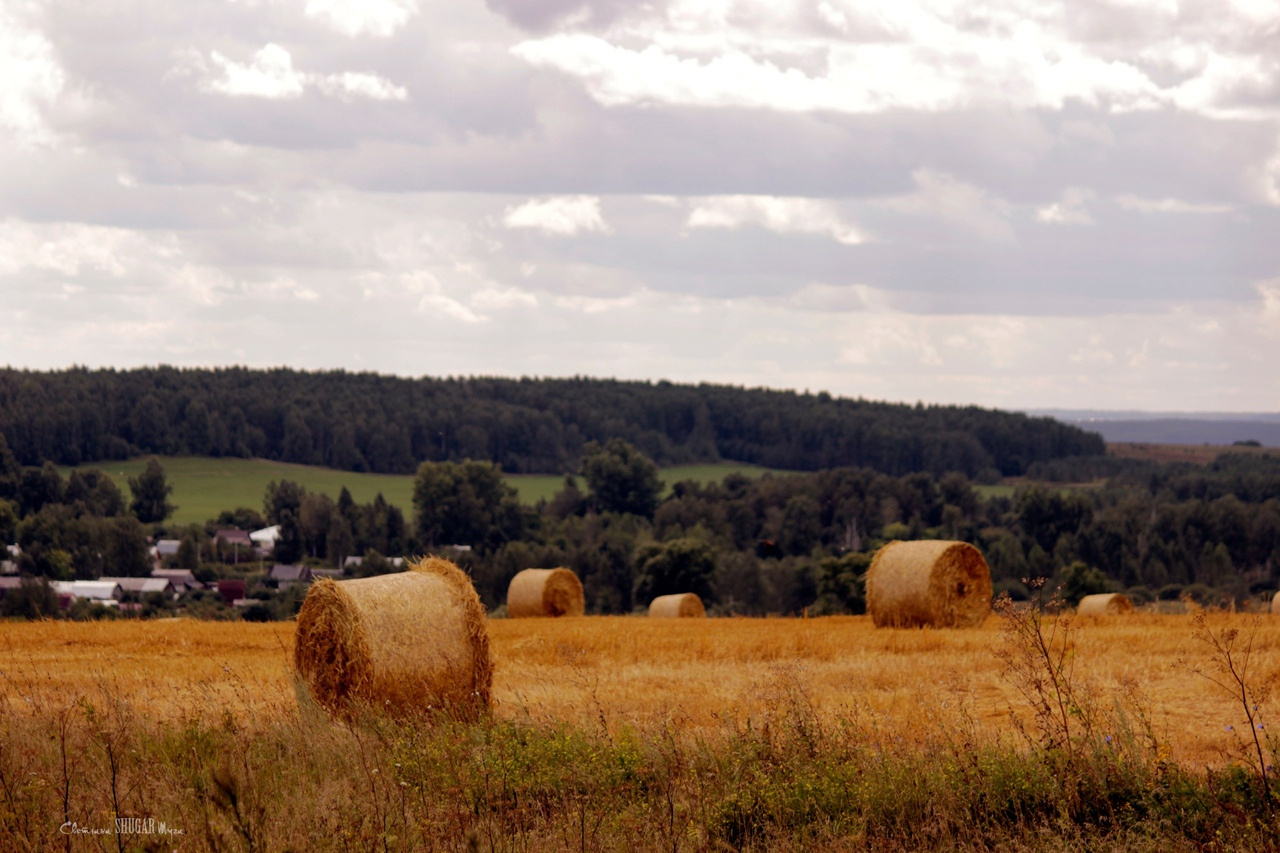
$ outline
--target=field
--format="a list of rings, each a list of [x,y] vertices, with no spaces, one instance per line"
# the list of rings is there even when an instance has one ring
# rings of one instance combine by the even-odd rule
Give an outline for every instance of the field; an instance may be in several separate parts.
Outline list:
[[[170,500],[178,507],[171,520],[177,524],[202,523],[228,509],[248,507],[260,510],[268,483],[285,479],[298,482],[310,492],[325,493],[336,499],[342,488],[347,487],[357,503],[368,503],[380,492],[389,503],[398,507],[409,517],[412,513],[413,476],[358,473],[258,459],[185,457],[162,457],[161,461],[173,490]],[[715,464],[673,467],[660,470],[660,476],[668,487],[677,481],[691,479],[703,482],[718,482],[732,472],[758,477],[769,469],[736,463]],[[542,498],[550,498],[560,489],[564,477],[556,475],[507,475],[506,480],[518,491],[521,501],[531,504]],[[111,461],[86,464],[79,468],[100,468],[109,474],[124,494],[128,495],[128,478],[139,474],[146,465],[146,457],[124,461]],[[64,477],[74,469],[63,468]]]
[[[770,694],[786,684],[800,685],[818,713],[828,717],[855,710],[871,713],[901,735],[935,724],[939,713],[964,707],[992,737],[1009,731],[1009,713],[1020,705],[995,653],[1005,641],[995,616],[980,630],[876,630],[868,617],[654,621],[638,617],[584,617],[558,620],[489,620],[496,670],[494,690],[497,716],[594,724],[602,714],[611,726],[679,718],[689,730],[717,728],[726,719],[745,720],[767,712]],[[293,623],[221,623],[181,619],[153,621],[0,623],[6,690],[28,693],[41,704],[62,705],[104,686],[117,690],[148,714],[171,719],[198,707],[206,713],[229,709],[251,727],[261,714],[293,703],[287,663],[292,653]],[[1221,764],[1236,743],[1227,727],[1238,723],[1239,709],[1206,679],[1194,677],[1176,664],[1200,655],[1186,615],[1134,614],[1126,618],[1080,618],[1074,661],[1079,677],[1107,698],[1130,686],[1138,687],[1167,738],[1173,758],[1193,766]],[[1253,669],[1260,682],[1280,675],[1280,620],[1261,622]],[[1243,628],[1255,617],[1218,613],[1216,623]]]
[[[189,621],[0,623],[0,834],[13,850],[63,848],[67,831],[86,833],[73,849],[206,850],[916,850],[920,849],[1191,850],[1273,849],[1277,829],[1240,701],[1187,667],[1222,676],[1197,629],[1222,638],[1237,630],[1236,663],[1247,637],[1255,644],[1246,679],[1254,688],[1271,684],[1280,668],[1280,620],[1217,612],[1194,617],[1145,614],[1041,624],[1047,638],[1072,630],[1060,674],[1072,696],[1062,712],[1069,738],[1039,725],[1029,700],[1045,694],[1005,665],[1029,660],[1007,614],[971,631],[874,629],[868,618],[653,620],[633,616],[488,622],[496,666],[493,717],[471,722],[431,716],[398,721],[367,713],[355,725],[337,724],[299,697],[289,672],[293,625]],[[1261,692],[1254,718],[1269,757],[1271,708]]]

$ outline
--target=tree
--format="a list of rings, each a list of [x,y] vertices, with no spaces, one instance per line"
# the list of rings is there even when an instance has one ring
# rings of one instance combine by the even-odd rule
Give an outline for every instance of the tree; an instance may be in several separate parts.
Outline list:
[[[716,568],[715,552],[706,542],[692,538],[684,538],[645,547],[637,556],[638,571],[635,596],[636,603],[647,603],[662,595],[692,592],[707,600],[711,595],[711,580]]]
[[[151,457],[141,475],[127,479],[133,498],[129,508],[143,524],[161,523],[173,513],[176,507],[168,502],[168,497],[172,492],[172,486],[168,484],[164,470],[158,459]]]
[[[282,480],[278,483],[273,481],[268,484],[264,498],[264,514],[267,521],[280,528],[273,552],[276,560],[283,563],[292,563],[300,559],[304,552],[301,522],[301,508],[305,490],[301,485],[292,481]]]
[[[581,465],[583,474],[598,508],[605,512],[628,513],[652,519],[658,503],[663,484],[657,476],[657,467],[650,459],[626,441],[614,438],[602,446],[596,442],[590,442],[585,446]]]
[[[0,615],[28,619],[38,619],[55,617],[59,612],[59,604],[57,596],[46,579],[29,576],[24,576],[17,588],[10,590],[0,601]]]
[[[1088,595],[1110,592],[1113,586],[1105,574],[1095,567],[1091,567],[1081,561],[1075,561],[1066,570],[1063,583],[1063,602],[1069,606],[1074,607],[1078,605],[1081,599]]]
[[[466,544],[486,551],[496,549],[506,542],[520,537],[524,528],[524,519],[516,491],[502,480],[501,471],[494,463],[467,460],[461,463],[443,462],[424,462],[419,468],[414,487],[414,503],[417,535],[421,546],[432,547],[450,544]]]

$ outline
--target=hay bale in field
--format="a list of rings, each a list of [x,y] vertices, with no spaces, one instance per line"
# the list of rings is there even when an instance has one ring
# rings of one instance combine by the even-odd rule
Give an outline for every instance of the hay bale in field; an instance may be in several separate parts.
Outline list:
[[[1084,615],[1099,615],[1125,613],[1133,610],[1133,606],[1129,598],[1121,593],[1106,593],[1084,596],[1079,603],[1076,610],[1077,614]]]
[[[573,572],[565,568],[550,569],[526,569],[516,574],[509,586],[507,600],[507,614],[510,618],[573,616],[582,615],[584,610],[584,596],[582,584]]]
[[[699,596],[693,593],[683,593],[660,596],[656,597],[651,603],[648,610],[648,617],[672,618],[677,617],[705,617],[705,608]]]
[[[451,561],[431,557],[411,564],[408,571],[345,581],[323,579],[313,584],[298,615],[294,667],[318,704],[343,716],[367,707],[379,707],[399,714],[443,708],[468,716],[489,707],[492,667],[483,607],[468,577]]]
[[[1270,606],[1270,612],[1274,614],[1276,613],[1280,613],[1280,590],[1272,598]]]
[[[981,625],[991,610],[992,586],[989,569],[980,551],[965,542],[933,540],[911,541],[894,540],[882,547],[876,554],[868,571],[866,582],[867,609],[877,627],[971,627]]]

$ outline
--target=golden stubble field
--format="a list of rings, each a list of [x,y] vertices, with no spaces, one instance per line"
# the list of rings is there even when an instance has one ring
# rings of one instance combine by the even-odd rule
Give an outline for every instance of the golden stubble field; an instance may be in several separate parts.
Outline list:
[[[652,620],[632,616],[489,621],[495,665],[495,713],[499,718],[561,721],[589,726],[670,724],[692,735],[765,719],[780,702],[806,701],[822,716],[870,719],[889,736],[906,739],[968,715],[990,737],[1015,736],[1010,711],[1026,716],[1027,708],[1002,671],[996,652],[1006,640],[995,615],[979,630],[875,629],[869,618]],[[107,692],[126,697],[141,714],[160,720],[231,713],[245,726],[295,712],[296,701],[289,669],[295,624],[214,623],[182,619],[162,621],[0,623],[0,685],[11,711],[41,713]],[[1177,665],[1180,660],[1205,664],[1207,650],[1193,639],[1191,618],[1177,615],[1133,614],[1123,617],[1076,619],[1075,676],[1090,683],[1104,703],[1136,688],[1172,758],[1189,766],[1219,765],[1237,752],[1243,714],[1221,690]],[[1225,613],[1207,614],[1210,627],[1257,629],[1250,678],[1260,686],[1280,673],[1280,619]]]

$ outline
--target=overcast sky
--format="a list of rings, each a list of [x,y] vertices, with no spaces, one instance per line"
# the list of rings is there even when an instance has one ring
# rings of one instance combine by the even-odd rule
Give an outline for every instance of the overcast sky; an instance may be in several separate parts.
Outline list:
[[[1280,0],[916,0],[785,2],[758,0],[237,0],[0,0],[0,362],[19,367],[283,365],[423,375],[608,376],[787,387],[882,399],[1028,408],[1280,411]]]

